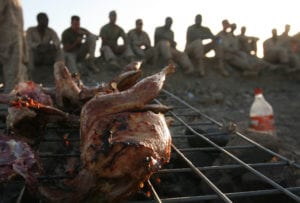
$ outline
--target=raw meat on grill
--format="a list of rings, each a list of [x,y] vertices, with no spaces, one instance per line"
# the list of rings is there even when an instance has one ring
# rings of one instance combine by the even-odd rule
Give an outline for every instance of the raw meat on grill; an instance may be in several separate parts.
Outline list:
[[[28,144],[33,145],[39,143],[40,135],[40,131],[44,128],[46,124],[50,122],[65,121],[69,119],[70,115],[54,107],[42,104],[37,102],[30,98],[26,97],[18,97],[14,99],[16,100],[11,101],[8,109],[8,113],[6,123],[9,130],[15,135],[19,137],[22,137],[27,139]]]
[[[0,183],[6,182],[11,180],[19,176],[23,177],[28,186],[32,188],[37,186],[37,181],[36,176],[41,173],[41,168],[37,159],[33,151],[26,142],[19,140],[11,138],[13,137],[1,135],[0,138]]]
[[[21,96],[30,98],[37,102],[42,103],[42,104],[52,106],[53,104],[53,102],[51,96],[45,93],[42,86],[33,82],[34,81],[25,81],[27,82],[22,82],[18,83],[15,87],[9,94],[5,94],[5,93],[0,94],[0,103],[7,104],[12,100],[17,99],[15,98]]]

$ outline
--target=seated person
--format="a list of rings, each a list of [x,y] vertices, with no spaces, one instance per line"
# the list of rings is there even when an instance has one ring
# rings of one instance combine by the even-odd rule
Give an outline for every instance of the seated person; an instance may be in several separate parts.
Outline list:
[[[217,59],[218,63],[218,68],[223,75],[226,76],[228,75],[227,71],[224,70],[222,47],[218,41],[218,38],[214,36],[208,27],[206,27],[202,26],[202,17],[200,14],[195,16],[195,24],[192,25],[188,27],[186,39],[186,46],[185,51],[188,55],[188,56],[196,62],[195,67],[201,77],[205,75],[204,58],[207,53],[211,50],[215,50],[215,58]],[[203,40],[207,40],[205,39],[210,39],[211,43],[203,44]]]
[[[109,14],[109,22],[100,29],[100,36],[102,40],[101,50],[101,54],[103,54],[106,61],[110,63],[112,65],[116,67],[120,66],[117,60],[117,56],[123,56],[129,63],[133,59],[134,55],[131,50],[128,46],[128,40],[126,35],[124,31],[121,27],[116,24],[117,17],[117,13],[115,11],[111,11]],[[118,39],[120,38],[123,40],[124,44],[122,45],[118,45]]]
[[[236,29],[236,23],[230,24],[227,20],[223,20],[222,23],[223,29],[221,32],[217,33],[221,40],[224,53],[224,62],[225,62],[231,66],[242,71],[245,76],[250,75],[248,74],[253,74],[257,75],[259,71],[260,71],[265,67],[268,65],[262,60],[239,49],[238,39],[235,35],[234,32]]]
[[[67,28],[62,34],[62,41],[65,59],[66,65],[69,69],[71,73],[75,73],[79,71],[78,68],[77,62],[81,62],[87,58],[88,65],[95,73],[100,71],[94,63],[95,56],[95,52],[96,40],[99,38],[86,29],[81,27],[80,26],[80,17],[75,15],[71,17],[71,27]],[[85,70],[80,70],[83,71]]]
[[[174,34],[172,30],[171,31],[171,26],[173,21],[171,17],[167,17],[165,20],[165,25],[156,28],[155,31],[154,41],[155,41],[155,52],[154,56],[156,61],[161,57],[164,62],[164,65],[175,62],[176,63],[177,63],[183,68],[185,73],[188,74],[192,73],[194,69],[192,64],[186,53],[180,51],[176,49],[176,44],[177,44],[174,40]]]
[[[26,32],[26,38],[29,57],[29,66],[28,68],[31,73],[35,69],[34,66],[45,65],[53,65],[55,61],[62,60],[62,55],[60,47],[60,41],[56,32],[52,28],[48,27],[48,21],[49,23],[48,17],[46,13],[38,13],[37,18],[38,26],[28,28]]]
[[[246,53],[256,56],[257,54],[257,40],[258,42],[259,38],[255,37],[246,36],[246,27],[244,26],[242,26],[240,35],[237,36],[240,50],[245,52]]]
[[[287,72],[293,71],[294,70],[298,70],[300,67],[300,62],[299,57],[295,51],[293,50],[292,43],[287,43],[287,41],[286,40],[282,40],[282,36],[278,36],[277,31],[276,29],[272,29],[272,37],[271,37],[267,39],[263,42],[263,46],[264,60],[273,64],[280,65],[277,67],[280,67],[285,68]]]
[[[143,32],[143,23],[142,19],[137,19],[135,25],[136,23],[136,27],[128,32],[127,37],[128,35],[128,39],[129,45],[131,49],[135,55],[137,59],[145,59],[146,55],[151,51],[151,44],[149,36],[144,30]]]

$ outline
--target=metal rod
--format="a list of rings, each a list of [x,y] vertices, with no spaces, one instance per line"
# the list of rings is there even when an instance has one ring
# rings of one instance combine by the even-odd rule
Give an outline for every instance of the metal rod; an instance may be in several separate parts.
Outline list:
[[[189,123],[190,126],[194,126],[207,125],[214,125],[214,123],[210,122],[199,122],[195,123]],[[176,123],[171,125],[173,126],[172,127],[184,126],[183,125],[182,123]]]
[[[239,164],[233,164],[229,165],[213,166],[196,167],[200,170],[203,171],[215,170],[232,169],[243,168],[243,166]],[[271,163],[260,163],[248,164],[252,167],[257,168],[270,167],[274,167],[285,166],[289,164],[286,162],[273,162]],[[157,174],[172,173],[179,173],[186,172],[190,172],[193,170],[190,168],[179,168],[175,169],[162,169],[157,172]]]
[[[248,138],[239,132],[235,132],[235,134],[239,136],[245,140],[251,143],[256,145],[259,148],[281,159],[290,163],[290,165],[292,165],[298,168],[300,168],[300,165],[296,163],[294,162],[296,161],[292,161],[281,155],[267,148],[252,140]],[[223,125],[219,122],[212,118],[206,115],[196,108],[192,106],[183,100],[171,93],[164,89],[163,88],[162,92],[172,97],[178,101],[192,109],[194,111],[198,113],[203,117],[209,120],[214,123],[220,127],[223,127]]]
[[[153,194],[155,199],[158,203],[162,203],[162,202],[159,196],[153,186],[150,180],[147,180],[147,182]]]
[[[194,165],[190,160],[185,157],[183,153],[181,153],[172,143],[172,147],[176,152],[190,167],[196,174],[200,177],[210,186],[212,190],[214,190],[219,197],[226,202],[231,203],[232,201],[216,186],[196,167]]]
[[[230,157],[242,165],[247,169],[264,180],[266,182],[273,186],[273,187],[278,189],[282,191],[282,192],[290,197],[295,200],[300,202],[300,197],[287,190],[283,187],[258,171],[253,168],[246,163],[235,156],[231,153],[227,151],[210,140],[203,135],[197,132],[180,118],[172,111],[169,112],[175,117],[173,118],[175,118],[182,123],[190,130],[195,134],[196,134],[204,140],[213,146],[217,148],[228,156]],[[172,94],[164,90],[162,91],[172,96],[182,102],[196,111],[198,111],[201,115],[202,116],[215,123],[221,127],[222,125],[218,122],[204,114],[184,101]],[[256,145],[260,145],[259,144],[253,141],[249,143],[256,143]],[[242,137],[246,137],[239,133]],[[266,149],[265,151],[272,151],[267,149]],[[156,102],[160,103],[157,99]],[[247,138],[248,141],[250,139]]]
[[[216,151],[220,149],[213,147],[197,147],[193,148],[184,148],[178,149],[183,152],[200,151]],[[234,150],[249,149],[257,147],[254,145],[244,145],[242,146],[228,146],[222,147],[225,149],[230,150]]]
[[[201,134],[197,132],[182,120],[173,113],[173,116],[180,121],[190,130],[206,141],[210,144],[218,149],[228,156],[236,161],[242,165],[247,169],[264,180],[266,182],[273,186],[275,188],[279,189],[284,193],[289,196],[293,199],[297,201],[300,201],[300,197],[287,190],[283,187],[258,171],[253,168],[243,161],[241,160],[237,157],[223,148],[219,146]]]
[[[47,153],[41,153],[40,152],[39,157],[44,158],[57,158],[72,157],[80,157],[80,153],[65,154],[61,154]]]
[[[46,180],[61,179],[71,179],[75,177],[76,176],[66,175],[46,175],[37,177],[39,180]]]
[[[253,197],[265,195],[270,195],[279,194],[282,192],[278,189],[265,189],[267,190],[248,191],[244,192],[226,193],[224,194],[227,196],[231,198],[238,198]],[[218,199],[218,196],[214,194],[210,194],[212,195],[194,196],[186,197],[166,198],[162,199],[162,202],[165,203],[179,203],[196,202],[209,200],[213,200]],[[291,192],[298,192],[300,191],[300,187],[292,187],[286,189],[290,191]]]
[[[40,140],[43,142],[62,142],[66,141],[62,138],[60,139],[46,139]],[[77,138],[68,138],[67,140],[71,142],[78,142],[81,140]]]

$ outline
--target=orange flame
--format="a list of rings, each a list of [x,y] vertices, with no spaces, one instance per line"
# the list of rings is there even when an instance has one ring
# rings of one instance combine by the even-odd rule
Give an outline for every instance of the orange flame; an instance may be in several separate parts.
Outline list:
[[[140,188],[143,188],[144,187],[144,183],[142,182],[140,182],[139,185]]]
[[[13,101],[11,101],[11,105],[19,108],[24,107],[30,108],[29,107],[35,108],[39,108],[44,106],[44,105],[40,103],[35,101],[31,98],[19,98]]]

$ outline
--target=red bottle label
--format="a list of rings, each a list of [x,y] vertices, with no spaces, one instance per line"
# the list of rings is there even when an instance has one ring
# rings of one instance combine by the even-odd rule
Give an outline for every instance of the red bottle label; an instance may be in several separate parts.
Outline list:
[[[269,115],[265,116],[255,116],[251,117],[251,126],[250,126],[253,130],[262,131],[273,131],[275,129],[274,126],[274,116],[272,115]]]

